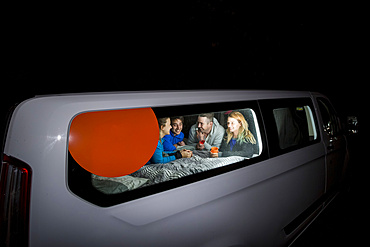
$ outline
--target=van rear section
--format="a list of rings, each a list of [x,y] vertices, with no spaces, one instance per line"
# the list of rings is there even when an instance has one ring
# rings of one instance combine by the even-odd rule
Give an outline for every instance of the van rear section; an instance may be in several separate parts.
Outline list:
[[[3,246],[243,246],[284,246],[292,242],[321,211],[327,200],[337,189],[344,171],[346,154],[345,139],[340,139],[340,126],[333,122],[334,111],[324,96],[307,92],[263,91],[167,91],[163,92],[128,92],[62,95],[36,97],[23,102],[14,110],[7,132],[2,159],[0,179],[0,241]]]
[[[0,211],[1,215],[0,222],[0,239],[1,243],[4,243],[9,246],[25,246],[28,238],[29,218],[29,208],[32,173],[32,169],[28,165],[21,161],[11,157],[4,155],[2,159],[2,164],[0,174],[1,174],[0,181],[1,181],[0,194],[1,198]]]

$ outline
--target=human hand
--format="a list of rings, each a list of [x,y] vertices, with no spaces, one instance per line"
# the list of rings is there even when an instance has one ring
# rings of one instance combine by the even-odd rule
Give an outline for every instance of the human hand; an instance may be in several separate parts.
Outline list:
[[[205,140],[205,135],[199,128],[196,132],[198,140],[201,141],[201,140]]]
[[[205,145],[205,140],[202,140],[198,142],[196,148],[199,150],[203,150],[205,147],[204,143]]]
[[[193,154],[192,151],[184,149],[182,150],[180,150],[180,152],[182,156],[182,158],[191,158]]]
[[[210,157],[213,158],[218,158],[218,153],[214,153],[210,152]]]
[[[184,141],[180,141],[182,142],[178,142],[177,145],[180,146],[185,146],[186,145]]]

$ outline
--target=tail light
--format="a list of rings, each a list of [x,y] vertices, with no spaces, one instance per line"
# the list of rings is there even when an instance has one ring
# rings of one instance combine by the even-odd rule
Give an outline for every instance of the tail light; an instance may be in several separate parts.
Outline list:
[[[30,196],[31,183],[32,169],[27,164],[12,157],[4,155],[0,169],[0,246],[28,246],[29,224],[29,218]]]

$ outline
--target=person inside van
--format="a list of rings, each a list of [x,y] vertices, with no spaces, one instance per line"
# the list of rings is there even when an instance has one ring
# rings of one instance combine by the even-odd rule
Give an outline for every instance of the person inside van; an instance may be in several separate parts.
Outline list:
[[[166,152],[164,151],[163,142],[164,142],[163,138],[165,135],[169,135],[170,130],[172,127],[170,124],[170,118],[160,118],[158,119],[159,131],[159,138],[156,150],[155,151],[149,162],[150,163],[152,164],[167,163],[176,159],[183,158],[188,158],[192,157],[192,151],[184,149],[180,151],[172,152]]]
[[[176,117],[171,118],[171,125],[172,127],[169,135],[165,135],[163,138],[164,142],[163,143],[164,151],[172,151],[176,150],[177,146],[184,146],[185,142],[183,141],[184,137],[184,133],[182,131],[183,127],[184,117],[180,116]]]
[[[223,157],[232,156],[241,156],[250,158],[254,156],[252,155],[258,153],[258,145],[256,145],[256,140],[251,132],[248,128],[249,126],[247,122],[242,113],[235,111],[229,114],[227,120],[227,128],[225,137],[223,138],[221,146],[219,150]],[[214,153],[210,152],[210,157],[219,157],[219,153]]]
[[[198,116],[197,123],[190,128],[188,140],[189,144],[196,144],[196,149],[201,150],[209,150],[213,147],[220,148],[221,144],[225,131],[225,130],[214,116],[214,113],[208,113],[204,114],[201,114]]]

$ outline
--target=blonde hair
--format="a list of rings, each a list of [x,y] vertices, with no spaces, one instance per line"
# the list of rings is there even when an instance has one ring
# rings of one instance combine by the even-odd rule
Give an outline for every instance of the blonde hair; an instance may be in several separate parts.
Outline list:
[[[241,125],[239,128],[239,132],[237,138],[237,143],[238,141],[241,145],[244,141],[245,143],[249,142],[253,144],[256,144],[256,141],[253,135],[249,129],[248,128],[249,126],[243,115],[239,112],[238,112],[234,111],[236,112],[231,112],[228,116],[228,118],[233,118],[237,120]],[[227,128],[226,132],[227,134],[227,138],[226,136],[227,143],[229,143],[233,136],[233,133],[230,132],[228,128]]]

